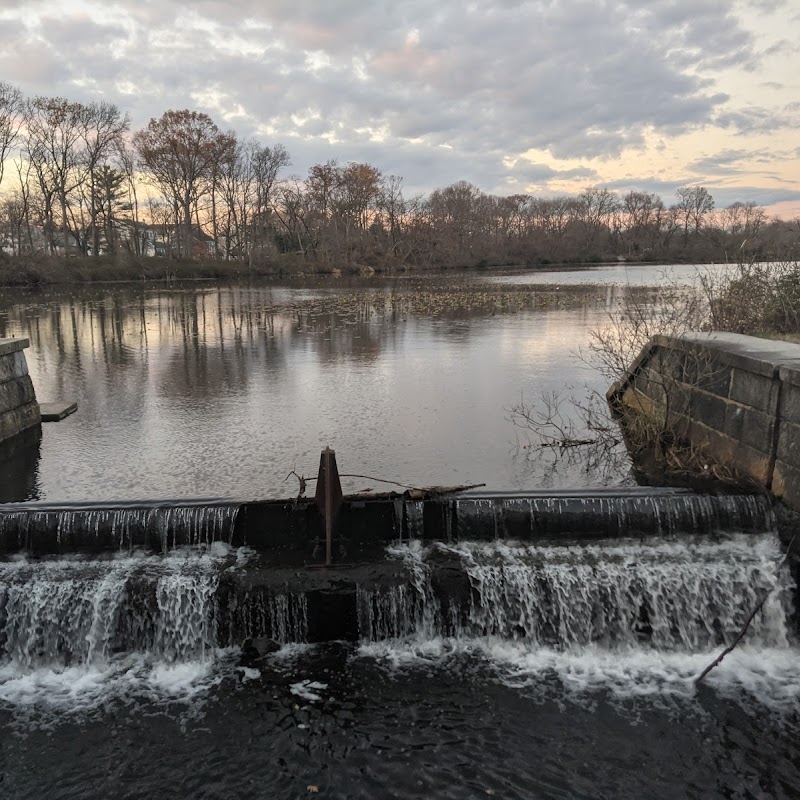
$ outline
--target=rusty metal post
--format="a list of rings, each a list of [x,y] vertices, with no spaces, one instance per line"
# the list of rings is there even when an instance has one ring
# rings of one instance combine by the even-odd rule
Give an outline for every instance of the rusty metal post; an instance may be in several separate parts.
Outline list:
[[[325,565],[330,566],[332,562],[332,543],[334,519],[342,501],[342,493],[339,475],[334,451],[327,447],[321,453],[315,498],[315,502],[324,519],[326,550]]]

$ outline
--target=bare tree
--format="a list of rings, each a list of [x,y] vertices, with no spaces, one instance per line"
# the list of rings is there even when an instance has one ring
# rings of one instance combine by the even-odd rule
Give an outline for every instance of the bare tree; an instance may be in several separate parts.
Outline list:
[[[277,195],[274,211],[277,219],[283,230],[284,252],[297,252],[305,259],[310,249],[313,250],[317,247],[316,232],[309,227],[309,221],[312,217],[308,203],[308,196],[299,180],[283,181],[277,190]]]
[[[108,168],[104,171],[105,183],[99,192],[96,180],[99,165],[118,151],[123,136],[129,129],[131,123],[127,114],[122,114],[117,106],[104,101],[83,106],[82,111],[82,124],[80,132],[83,148],[83,164],[88,178],[91,234],[93,256],[99,256],[99,227],[97,223],[97,217],[108,211],[110,186]],[[104,216],[110,226],[113,222],[111,213]],[[111,232],[109,227],[106,232]]]
[[[5,82],[0,82],[0,186],[3,182],[5,161],[9,156],[19,136],[25,114],[25,104],[23,96],[19,89]]]
[[[269,219],[273,203],[273,194],[280,170],[290,164],[289,154],[283,146],[278,144],[271,147],[255,144],[251,152],[251,160],[253,175],[254,197],[254,207],[251,214],[251,218],[253,225],[253,239],[250,251],[250,263],[252,267],[253,250],[259,247],[263,247],[269,225]]]
[[[434,239],[434,246],[439,254],[437,259],[447,264],[468,264],[472,256],[472,252],[475,216],[477,200],[482,194],[478,188],[465,181],[460,181],[443,189],[432,192],[427,201],[427,209]]]
[[[608,232],[611,218],[619,208],[619,202],[615,194],[606,188],[600,187],[589,187],[577,197],[577,217],[585,225],[585,246],[587,251],[591,253],[603,232]]]
[[[625,236],[628,246],[628,253],[640,253],[644,251],[653,249],[659,242],[659,233],[663,221],[664,205],[660,197],[653,193],[631,191],[622,199],[622,209],[624,216]]]
[[[54,209],[56,200],[60,207],[60,224],[65,254],[68,249],[68,240],[71,233],[68,209],[71,196],[85,178],[85,173],[81,168],[78,147],[83,127],[85,107],[79,103],[73,103],[61,98],[37,97],[28,102],[26,111],[27,147],[26,155],[36,174],[45,202],[45,210],[51,249],[53,245],[52,235],[56,227]],[[78,236],[72,232],[79,247],[83,247]]]
[[[323,164],[317,164],[310,167],[304,188],[307,195],[308,215],[305,223],[312,235],[311,248],[318,257],[325,258],[330,256],[338,245],[338,221],[333,211],[333,203],[334,193],[339,182],[341,169],[335,160],[330,160]],[[291,203],[296,209],[300,207],[290,193]],[[284,192],[284,201],[288,198]]]
[[[380,193],[382,177],[378,169],[368,164],[351,162],[339,170],[338,178],[331,199],[332,211],[337,223],[337,227],[344,237],[340,245],[340,253],[347,262],[356,254],[357,250],[364,242],[364,237],[373,221]]]
[[[389,241],[390,252],[393,257],[399,257],[402,245],[403,228],[407,213],[407,205],[404,199],[402,189],[403,178],[391,175],[384,180],[378,200],[378,209],[384,218],[384,222]]]
[[[251,141],[237,141],[235,148],[220,161],[217,171],[217,181],[223,206],[219,229],[224,242],[224,258],[228,259],[235,258],[244,262],[248,252],[248,241],[247,234],[252,206],[254,201],[254,175],[252,165],[252,154],[255,143]]]
[[[688,240],[688,234],[690,229],[699,235],[705,219],[714,209],[714,199],[705,187],[699,186],[688,186],[677,189],[678,202],[676,206],[679,216],[684,228],[684,241]]]
[[[192,257],[192,218],[198,199],[208,187],[208,181],[223,150],[222,140],[228,138],[228,134],[222,134],[208,115],[188,110],[175,111],[167,111],[158,119],[151,119],[147,127],[134,135],[133,142],[140,156],[145,171],[153,182],[179,211],[182,226],[181,249],[183,257]]]
[[[117,143],[116,152],[116,159],[125,178],[125,188],[127,196],[127,201],[130,208],[132,228],[130,236],[131,251],[135,255],[141,255],[142,245],[140,234],[139,206],[137,186],[137,162],[135,150],[128,146],[123,138]]]

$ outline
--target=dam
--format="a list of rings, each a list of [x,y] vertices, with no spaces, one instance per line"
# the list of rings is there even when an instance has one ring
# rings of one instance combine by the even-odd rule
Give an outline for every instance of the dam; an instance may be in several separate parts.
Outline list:
[[[4,602],[6,628],[28,627],[28,647],[57,658],[58,650],[37,642],[33,631],[46,629],[41,614],[59,631],[70,608],[82,608],[87,616],[74,628],[79,639],[98,626],[113,638],[115,624],[122,630],[134,617],[145,643],[168,623],[174,636],[190,641],[195,618],[159,618],[161,586],[186,593],[163,600],[167,607],[203,609],[204,646],[244,646],[255,638],[279,643],[340,640],[359,641],[380,631],[443,635],[462,630],[461,621],[470,609],[503,615],[503,598],[530,583],[530,591],[558,564],[568,584],[593,569],[611,569],[621,555],[642,550],[642,570],[649,553],[670,553],[671,543],[680,542],[677,553],[694,541],[710,560],[719,541],[733,535],[744,555],[748,539],[777,541],[775,518],[768,498],[750,495],[708,496],[681,490],[632,490],[541,495],[459,494],[427,498],[345,498],[334,529],[331,564],[319,563],[325,550],[322,517],[314,502],[190,503],[55,508],[48,505],[0,506],[0,548],[8,569],[4,577],[19,599]],[[496,596],[482,594],[483,581],[470,571],[482,558],[500,563]],[[760,590],[756,575],[743,572],[736,580],[752,587],[750,594],[731,595],[741,617]],[[635,615],[645,629],[663,598],[642,595]],[[619,614],[614,592],[594,599],[599,614]],[[613,578],[604,572],[599,581],[635,580],[630,565]],[[439,620],[437,627],[418,628],[416,614]],[[511,605],[527,602],[532,616],[539,605],[532,594],[527,601],[516,595]],[[557,588],[544,583],[542,598],[557,595]],[[680,591],[681,571],[670,582],[670,591]],[[719,628],[719,639],[727,626],[704,619],[702,625]],[[714,598],[710,614],[718,614],[725,603]],[[704,591],[713,592],[720,579],[711,577]],[[533,618],[520,624],[522,632],[538,624]],[[11,608],[20,608],[23,622],[14,619]],[[228,563],[234,553],[242,554],[240,562]],[[632,589],[622,583],[617,590],[624,594]],[[76,643],[63,645],[72,654]],[[24,606],[30,596],[35,607]]]
[[[585,461],[567,471],[509,448],[501,407],[546,354],[525,357],[525,342],[544,316],[571,330],[580,318],[570,311],[499,313],[481,295],[460,318],[441,299],[403,328],[411,304],[404,293],[367,292],[356,305],[332,306],[323,289],[289,310],[281,290],[184,291],[129,297],[120,305],[90,296],[55,313],[44,300],[12,307],[12,331],[31,335],[30,369],[39,394],[77,399],[79,410],[12,454],[15,481],[0,484],[0,784],[9,797],[107,796],[123,784],[132,796],[525,797],[791,796],[798,779],[797,717],[799,680],[795,561],[786,557],[795,522],[769,492],[708,492],[636,486],[621,473],[602,477]],[[342,477],[342,494],[295,496],[285,474],[315,464],[328,438],[314,423],[321,415],[345,470],[448,488],[384,490],[371,479]],[[421,389],[444,369],[450,382],[452,415],[442,417]],[[486,346],[503,353],[494,330],[516,342],[500,380],[478,356]],[[695,679],[747,626],[742,640],[700,684]],[[283,358],[302,381],[293,394]],[[599,318],[614,292],[588,310]],[[354,384],[378,406],[364,406]],[[461,324],[485,337],[465,338]],[[360,409],[352,417],[339,396]],[[310,396],[315,414],[302,415]]]

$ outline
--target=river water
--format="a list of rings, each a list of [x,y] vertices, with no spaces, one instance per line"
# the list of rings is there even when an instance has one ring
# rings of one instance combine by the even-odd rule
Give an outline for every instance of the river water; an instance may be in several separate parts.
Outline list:
[[[251,286],[113,287],[17,293],[5,291],[0,302],[0,336],[29,336],[28,364],[40,401],[75,400],[79,413],[44,429],[40,455],[27,469],[32,474],[25,488],[1,499],[80,500],[226,496],[240,498],[291,496],[298,484],[282,483],[290,471],[315,475],[322,447],[335,448],[340,470],[416,486],[486,483],[489,488],[509,489],[627,482],[627,473],[589,474],[573,465],[558,469],[552,458],[531,458],[519,448],[507,410],[522,399],[535,402],[543,393],[605,391],[604,380],[580,359],[593,329],[605,325],[625,286],[573,287],[499,285],[476,274],[459,277],[297,281]],[[358,478],[347,485],[353,490],[388,487]]]
[[[800,792],[800,655],[794,642],[792,584],[773,533],[723,537],[709,544],[665,538],[645,552],[635,543],[606,542],[575,551],[459,543],[446,556],[460,559],[481,605],[466,609],[459,629],[430,606],[425,565],[438,554],[412,549],[386,553],[409,566],[407,594],[368,598],[372,615],[359,642],[311,645],[292,640],[256,662],[243,662],[237,649],[214,647],[215,585],[223,570],[244,569],[254,554],[212,548],[157,557],[136,554],[90,562],[5,560],[0,566],[0,797],[6,798],[381,798],[792,798]],[[288,470],[315,474],[320,448],[334,446],[341,470],[415,485],[484,482],[498,489],[630,484],[626,468],[610,473],[579,457],[565,464],[519,447],[506,409],[543,391],[607,387],[578,355],[640,275],[607,268],[537,276],[482,274],[419,278],[295,281],[247,286],[113,287],[2,294],[0,334],[31,337],[28,361],[40,400],[77,399],[80,411],[61,423],[44,426],[42,442],[17,462],[27,474],[0,487],[0,500],[81,500],[219,496],[246,498],[294,494]],[[747,639],[698,687],[692,681],[738,628],[760,592],[773,591]],[[141,590],[152,599],[138,617],[125,611]],[[359,477],[349,488],[384,488]],[[638,612],[649,609],[645,632]]]

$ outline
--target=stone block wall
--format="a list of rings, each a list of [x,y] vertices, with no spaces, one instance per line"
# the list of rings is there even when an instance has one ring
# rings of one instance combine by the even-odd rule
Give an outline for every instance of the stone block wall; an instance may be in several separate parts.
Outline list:
[[[24,350],[29,344],[29,339],[0,339],[0,444],[24,431],[39,425],[41,421],[40,409],[28,371]]]
[[[656,336],[648,343],[622,380],[610,388],[608,396],[612,405],[639,413],[660,414],[663,421],[669,415],[668,428],[686,441],[701,448],[717,461],[735,468],[769,490],[793,508],[800,510],[800,345],[727,333],[689,333],[679,337]]]
[[[781,387],[779,414],[780,420],[780,428],[777,443],[772,488],[775,494],[782,497],[793,509],[800,510],[800,367],[782,366],[779,372]]]

